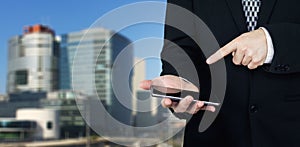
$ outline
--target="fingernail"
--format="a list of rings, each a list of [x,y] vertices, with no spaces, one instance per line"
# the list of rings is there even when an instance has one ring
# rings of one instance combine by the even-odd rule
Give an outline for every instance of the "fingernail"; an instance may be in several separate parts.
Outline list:
[[[211,64],[210,58],[209,57],[206,61],[207,64]]]
[[[167,100],[165,98],[163,102],[165,105],[169,105],[171,103]]]
[[[167,100],[163,100],[162,105],[164,108],[170,107],[170,105],[171,105],[169,101],[167,103]]]

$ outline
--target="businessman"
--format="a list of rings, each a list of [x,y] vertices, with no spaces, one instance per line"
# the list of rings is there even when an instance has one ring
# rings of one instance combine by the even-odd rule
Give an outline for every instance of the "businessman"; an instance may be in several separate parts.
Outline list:
[[[193,115],[191,119],[187,124],[185,129],[184,146],[189,147],[272,147],[283,146],[300,147],[300,45],[300,1],[296,0],[170,0],[167,2],[178,5],[190,11],[196,15],[206,23],[213,33],[221,47],[218,51],[208,58],[205,58],[197,44],[187,35],[175,28],[165,25],[165,39],[169,40],[178,45],[189,57],[193,62],[197,68],[199,81],[201,85],[200,93],[200,97],[205,100],[209,99],[210,87],[210,73],[208,64],[212,64],[224,58],[226,64],[227,74],[227,82],[226,93],[222,107],[214,123],[203,133],[198,133],[198,126],[204,110],[214,111],[214,108],[205,108],[202,102],[190,106],[191,98],[187,97],[177,104],[166,98],[162,100],[162,105],[169,108],[175,113],[188,113]],[[179,76],[178,73],[185,69],[184,64],[179,65],[175,68],[163,59],[161,78],[171,75]],[[162,58],[166,58],[171,54],[175,54],[171,57],[180,59],[184,63],[184,59],[168,45],[165,45],[161,54]],[[148,89],[151,84],[151,80],[141,82],[141,88]],[[168,9],[165,17],[167,18],[173,15]],[[200,32],[195,28],[196,34]],[[193,23],[191,22],[181,22],[184,23]],[[188,79],[192,77],[183,77]]]

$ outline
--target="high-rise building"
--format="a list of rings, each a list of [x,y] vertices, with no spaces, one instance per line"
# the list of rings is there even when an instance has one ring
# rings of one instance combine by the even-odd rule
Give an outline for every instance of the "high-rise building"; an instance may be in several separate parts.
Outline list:
[[[85,30],[61,35],[60,56],[59,66],[60,76],[60,81],[59,85],[60,89],[71,89],[76,87],[76,90],[80,89],[82,93],[89,95],[97,95],[102,99],[107,101],[107,103],[111,103],[110,98],[111,93],[110,92],[110,74],[113,63],[116,57],[126,46],[130,44],[130,41],[126,38],[119,34],[114,34],[114,32],[103,28],[93,28]],[[132,65],[133,59],[133,54],[129,56],[127,61],[129,65]],[[75,65],[77,69],[83,69],[79,71],[81,72],[71,70]],[[72,81],[73,75],[76,74],[78,79]],[[95,79],[94,83],[90,83],[91,79]],[[75,63],[74,58],[76,61]]]
[[[34,92],[39,92],[43,91],[47,92],[57,89],[57,83],[58,79],[57,72],[57,67],[58,49],[59,45],[57,40],[56,40],[54,31],[48,27],[41,25],[35,25],[33,26],[24,27],[23,35],[16,36],[11,38],[8,43],[8,62],[7,85],[7,91],[9,94],[27,91]]]
[[[146,62],[143,60],[139,58],[135,58],[134,62],[133,71],[134,71],[133,76],[133,80],[132,84],[133,82],[132,90],[133,100],[132,102],[133,110],[137,110],[137,100],[138,100],[137,96],[137,92],[142,89],[139,88],[139,83],[144,80],[145,80],[146,76]],[[136,113],[136,111],[133,111],[133,115],[137,114]]]
[[[96,96],[107,105],[110,113],[116,118],[122,122],[129,124],[131,120],[131,111],[122,105],[117,99],[112,88],[112,76],[111,74],[114,62],[121,51],[125,48],[131,48],[127,50],[126,58],[121,65],[123,69],[131,68],[133,63],[133,51],[130,40],[123,36],[110,30],[102,28],[91,28],[89,29],[61,35],[59,70],[60,79],[59,88],[62,89],[72,89],[90,96]],[[132,78],[131,75],[127,78],[131,85]],[[127,98],[131,105],[132,96]]]

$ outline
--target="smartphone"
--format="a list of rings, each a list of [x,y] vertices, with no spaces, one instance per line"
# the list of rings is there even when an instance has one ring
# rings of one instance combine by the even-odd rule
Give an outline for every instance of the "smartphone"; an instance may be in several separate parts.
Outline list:
[[[198,98],[200,94],[198,93],[200,92],[185,90],[180,89],[165,87],[153,85],[152,84],[150,89],[151,91],[151,95],[152,97],[161,98],[168,98],[172,100],[174,102],[178,102],[182,99],[187,96],[192,96],[194,98]],[[219,103],[213,102],[203,101],[205,105],[209,105],[218,106],[221,104]],[[193,102],[197,102],[199,100],[193,100]]]

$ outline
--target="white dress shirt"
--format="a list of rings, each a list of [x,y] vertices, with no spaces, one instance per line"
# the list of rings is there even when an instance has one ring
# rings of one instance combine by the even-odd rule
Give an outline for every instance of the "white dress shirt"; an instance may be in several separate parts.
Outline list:
[[[272,39],[267,29],[263,27],[260,27],[260,30],[261,28],[264,32],[266,36],[267,44],[267,56],[265,61],[263,62],[266,63],[271,63],[274,55],[274,48],[273,44]]]

